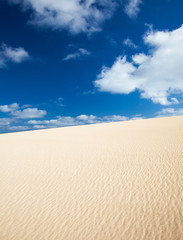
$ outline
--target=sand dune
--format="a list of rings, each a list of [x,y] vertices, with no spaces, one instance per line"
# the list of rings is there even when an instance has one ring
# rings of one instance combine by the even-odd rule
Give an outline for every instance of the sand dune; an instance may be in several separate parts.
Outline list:
[[[109,240],[183,240],[183,117],[166,118],[110,123],[25,132],[0,135],[0,240]]]

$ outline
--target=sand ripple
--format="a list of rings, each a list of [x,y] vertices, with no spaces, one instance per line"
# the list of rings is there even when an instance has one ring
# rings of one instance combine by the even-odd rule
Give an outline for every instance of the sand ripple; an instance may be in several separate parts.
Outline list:
[[[183,117],[166,118],[102,124],[27,132],[8,134],[0,135],[0,240],[183,240]]]

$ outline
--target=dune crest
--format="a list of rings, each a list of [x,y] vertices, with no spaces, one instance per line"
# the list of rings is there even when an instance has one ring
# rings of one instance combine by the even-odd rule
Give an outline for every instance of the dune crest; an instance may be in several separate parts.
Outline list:
[[[131,121],[52,129],[17,133],[5,134],[0,135],[0,240],[7,240],[144,240],[183,240],[183,116],[176,117]]]

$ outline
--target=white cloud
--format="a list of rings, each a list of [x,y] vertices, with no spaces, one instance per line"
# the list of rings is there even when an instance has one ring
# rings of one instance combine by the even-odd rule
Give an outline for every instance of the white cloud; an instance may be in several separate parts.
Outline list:
[[[0,105],[0,111],[6,113],[7,112],[11,112],[17,110],[19,108],[19,104],[17,103],[12,103],[14,104],[6,105]]]
[[[33,106],[29,104],[25,104],[21,106],[22,110],[24,108],[29,108]]]
[[[143,114],[137,114],[133,116],[130,120],[139,120],[144,119],[146,118],[141,115]]]
[[[145,118],[142,117],[134,117],[129,120],[140,120]]]
[[[125,13],[131,18],[135,18],[138,14],[140,10],[140,7],[139,7],[142,2],[141,0],[129,0],[128,4],[125,6]]]
[[[22,47],[14,48],[11,47],[4,44],[2,46],[4,56],[9,60],[13,61],[11,62],[19,63],[27,59],[29,56],[28,52],[23,49]]]
[[[134,65],[126,61],[126,57],[123,58],[119,57],[114,63],[112,67],[111,68],[103,67],[101,74],[99,75],[97,80],[95,81],[95,85],[100,91],[104,91],[114,93],[119,93],[128,94],[133,91],[135,90],[137,83],[131,79],[132,75],[131,74],[135,72],[136,68]]]
[[[38,129],[40,125],[40,128],[51,128],[58,127],[71,126],[87,124],[91,124],[107,122],[124,121],[129,120],[129,118],[125,116],[115,115],[106,116],[102,117],[98,117],[93,115],[87,115],[83,114],[76,117],[64,116],[66,117],[59,116],[55,119],[47,120],[29,120],[28,123],[34,126],[32,127]]]
[[[105,116],[103,119],[103,120],[108,122],[109,120],[109,122],[120,121],[125,121],[129,119],[129,118],[125,116],[116,115],[112,115],[110,116]]]
[[[75,34],[81,32],[85,32],[89,33],[97,31],[100,31],[100,25],[105,19],[110,18],[113,13],[116,6],[116,2],[112,0],[86,0],[82,1],[78,0],[39,0],[41,1],[35,0],[10,0],[8,1],[16,4],[20,4],[23,6],[23,10],[32,9],[33,11],[32,18],[30,22],[39,26],[46,26],[50,27],[54,29],[68,29],[71,33]]]
[[[10,125],[11,121],[11,119],[9,118],[0,118],[0,128],[2,126],[6,126]]]
[[[44,128],[60,127],[69,126],[80,125],[86,123],[87,125],[88,119],[86,120],[77,119],[77,117],[75,118],[68,116],[59,116],[55,119],[47,120],[41,120],[43,121],[39,120],[38,121],[36,120],[32,120],[28,121],[28,123],[34,125],[38,125],[35,127],[38,128],[37,126],[40,124],[42,129],[44,125],[46,127]]]
[[[130,118],[125,116],[119,115],[110,115],[102,117],[100,117],[93,115],[88,115],[84,114],[76,116],[77,117],[65,116],[57,116],[56,118],[47,120],[46,119],[40,120],[36,120],[36,118],[42,118],[46,116],[47,112],[44,110],[40,110],[37,108],[23,108],[27,105],[18,106],[20,105],[17,103],[12,103],[14,104],[6,105],[1,105],[0,107],[0,111],[6,115],[8,114],[8,115],[12,117],[6,117],[0,118],[0,132],[18,131],[27,130],[53,128],[71,126],[91,124],[110,122],[123,121],[138,119],[140,119],[143,117],[140,115],[135,115]],[[62,98],[58,99],[62,100]]]
[[[24,119],[37,118],[41,118],[43,117],[48,113],[44,110],[40,110],[37,108],[29,108],[31,107],[25,108],[25,106],[30,106],[28,105],[24,105],[20,107],[18,103],[12,103],[14,104],[6,105],[0,105],[0,112],[6,113],[10,113],[13,116],[18,119]]]
[[[28,121],[29,124],[38,125],[40,125],[48,127],[56,127],[71,126],[76,125],[75,120],[74,122],[74,118],[70,117],[69,116],[65,117],[58,116],[56,119],[46,120],[32,120]]]
[[[10,126],[9,125],[8,130],[13,131],[25,131],[30,129],[30,127],[26,126]]]
[[[82,56],[86,55],[90,55],[91,54],[88,50],[81,48],[80,47],[77,51],[71,54],[68,54],[63,60],[65,61],[73,59],[80,58]]]
[[[30,57],[27,51],[25,51],[22,47],[14,48],[10,47],[12,46],[7,46],[6,44],[2,44],[1,46],[0,55],[0,67],[5,67],[7,62],[21,63],[22,62],[26,60]]]
[[[82,121],[95,120],[96,118],[96,116],[92,115],[88,115],[90,116],[86,115],[82,114],[84,115],[80,115],[75,118]]]
[[[26,119],[30,119],[41,118],[45,116],[46,116],[47,112],[44,110],[40,110],[37,108],[26,107],[31,105],[23,105],[21,106],[17,103],[12,103],[14,104],[6,105],[0,105],[0,112],[1,112],[6,116],[8,113],[8,118],[6,117],[0,118],[0,132],[18,131],[34,129],[27,123]]]
[[[47,127],[44,125],[34,125],[33,128],[36,129],[45,129]]]
[[[131,48],[137,49],[139,47],[134,43],[133,42],[130,38],[126,38],[123,42],[123,44]]]
[[[150,53],[146,55],[142,53],[132,56],[132,61],[127,61],[126,57],[118,57],[111,68],[103,67],[102,71],[95,82],[95,85],[99,91],[103,91],[113,93],[128,94],[138,89],[142,98],[151,99],[155,103],[159,103],[163,105],[168,105],[178,103],[177,98],[170,96],[173,94],[178,94],[183,92],[183,70],[182,66],[183,58],[183,25],[179,28],[172,31],[148,31],[144,37],[144,42],[150,48]]]
[[[163,117],[176,116],[183,115],[183,108],[176,109],[172,108],[163,108],[162,110],[156,113],[157,114],[156,117]]]
[[[25,108],[27,109],[13,111],[11,114],[17,118],[20,119],[26,119],[37,118],[41,118],[43,117],[48,113],[44,110],[40,110],[37,108]]]
[[[135,64],[139,64],[139,65],[147,61],[148,60],[148,56],[142,53],[138,54],[134,55],[133,54],[132,59]]]

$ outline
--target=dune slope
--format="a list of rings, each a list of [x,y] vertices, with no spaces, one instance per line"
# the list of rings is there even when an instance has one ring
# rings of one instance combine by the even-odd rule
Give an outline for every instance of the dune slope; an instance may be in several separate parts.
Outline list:
[[[6,134],[0,135],[0,240],[112,240],[183,240],[183,117],[166,118],[110,123],[26,132]]]

